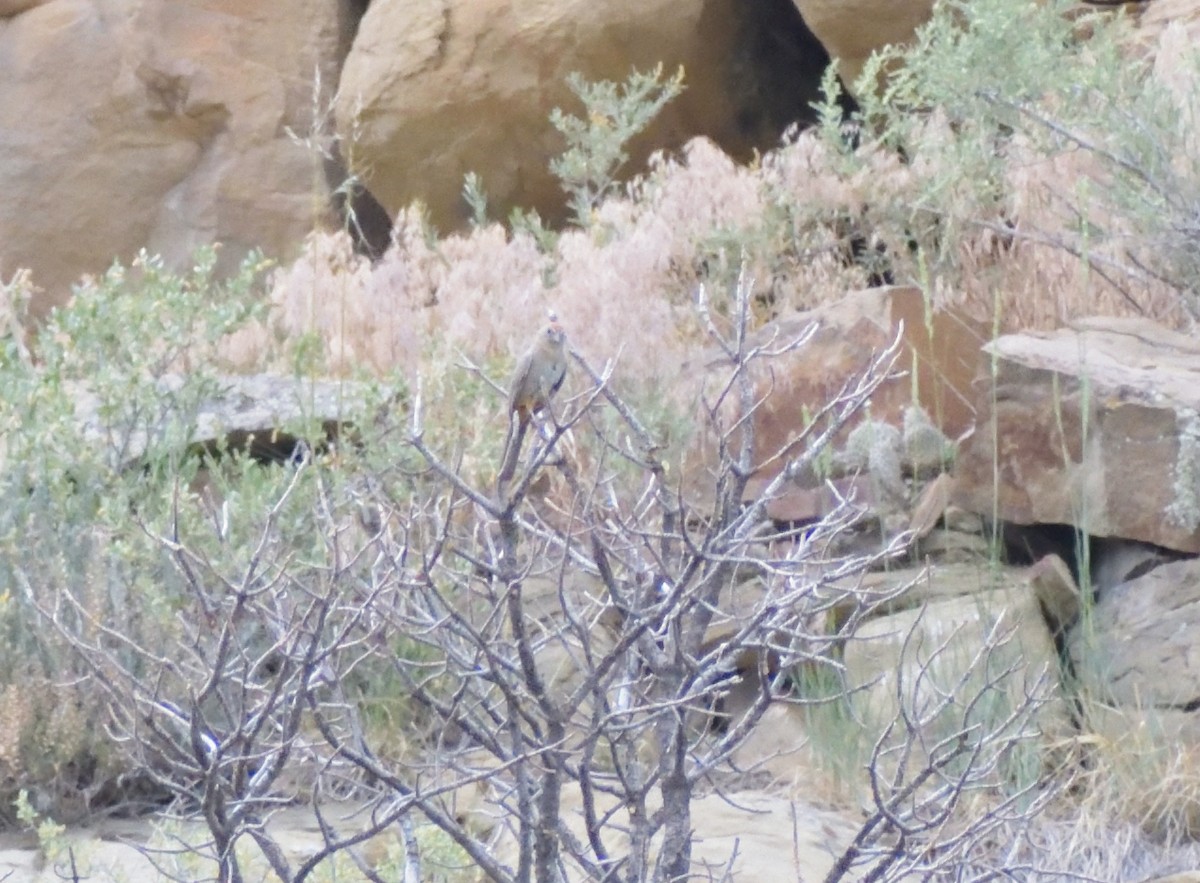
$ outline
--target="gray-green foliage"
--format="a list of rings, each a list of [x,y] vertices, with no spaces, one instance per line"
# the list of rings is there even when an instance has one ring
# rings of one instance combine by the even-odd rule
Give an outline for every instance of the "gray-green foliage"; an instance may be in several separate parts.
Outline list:
[[[231,278],[218,279],[214,251],[202,249],[186,272],[174,273],[146,254],[79,287],[70,303],[50,314],[32,334],[27,350],[14,338],[0,356],[0,422],[7,428],[0,447],[0,764],[0,820],[20,786],[29,787],[56,818],[68,818],[97,793],[119,800],[114,783],[129,776],[129,764],[146,746],[131,738],[121,753],[103,727],[109,715],[180,706],[204,690],[210,661],[226,626],[238,651],[227,658],[222,675],[247,687],[206,698],[203,725],[219,735],[250,699],[257,701],[273,669],[255,664],[277,641],[270,618],[226,615],[246,593],[269,594],[283,620],[302,618],[312,595],[328,591],[338,546],[327,525],[355,523],[354,463],[365,457],[374,474],[399,483],[412,480],[395,445],[376,437],[370,451],[319,449],[324,430],[302,417],[279,429],[313,441],[312,458],[304,468],[262,465],[224,441],[209,451],[196,445],[197,423],[222,385],[219,344],[262,310],[262,259],[252,255]],[[401,700],[362,661],[342,685],[369,713],[403,729],[408,720]],[[141,704],[116,702],[96,681],[112,687],[142,681],[143,687],[128,687]],[[361,404],[364,413],[375,414],[389,390],[375,389]],[[373,431],[369,420],[360,421],[360,432]],[[343,470],[325,466],[336,455]],[[167,715],[154,723],[171,726]]]
[[[1025,220],[1012,200],[1011,175],[1016,164],[1075,153],[1083,160],[1070,180],[1050,181],[1054,203],[1062,208],[1063,229],[1042,229],[1026,224],[1021,232],[1069,251],[1118,278],[1157,279],[1175,287],[1193,316],[1200,315],[1200,251],[1193,247],[1198,230],[1195,207],[1200,197],[1200,157],[1196,150],[1199,106],[1195,94],[1183,85],[1200,75],[1200,53],[1191,47],[1164,62],[1171,75],[1159,76],[1146,56],[1128,48],[1128,21],[1110,10],[1083,16],[1070,0],[1034,4],[1023,0],[953,0],[939,5],[910,48],[889,48],[869,62],[856,89],[860,100],[855,147],[850,147],[835,103],[837,79],[828,77],[829,99],[821,109],[822,129],[849,170],[874,149],[901,151],[914,187],[901,205],[871,206],[876,224],[895,227],[936,272],[955,268],[955,245],[963,234],[984,227],[1004,231]],[[916,266],[906,274],[917,279]]]
[[[32,348],[37,359],[7,358],[0,367],[0,422],[14,429],[6,434],[0,484],[6,504],[0,517],[1,578],[16,597],[32,603],[41,589],[59,579],[80,580],[99,587],[95,568],[120,568],[121,535],[128,531],[130,510],[163,505],[163,482],[189,478],[181,459],[199,403],[212,391],[211,347],[253,312],[250,290],[260,267],[252,258],[237,277],[222,285],[214,284],[215,252],[199,252],[194,266],[181,276],[166,271],[159,260],[144,255],[129,269],[116,265],[99,279],[79,287],[69,305],[53,312],[35,335]]]
[[[633,72],[623,84],[607,81],[589,82],[577,73],[568,77],[568,86],[584,105],[585,115],[579,118],[555,107],[550,116],[551,124],[566,138],[567,149],[551,163],[551,170],[559,178],[567,192],[574,221],[581,226],[589,226],[593,209],[616,188],[619,173],[628,159],[627,146],[683,88],[683,72],[680,68],[674,75],[664,78],[661,66],[649,73]]]
[[[9,599],[0,609],[0,689],[31,687],[32,697],[7,694],[12,702],[33,709],[23,717],[6,717],[2,724],[13,727],[22,719],[34,732],[20,734],[25,759],[1,758],[35,780],[68,771],[72,758],[56,756],[55,751],[98,753],[103,734],[99,728],[79,728],[67,746],[62,734],[53,736],[53,717],[70,705],[87,719],[86,696],[52,692],[82,672],[37,611],[54,607],[59,588],[70,588],[87,607],[63,617],[91,636],[102,626],[128,630],[140,640],[153,641],[155,634],[172,627],[174,574],[148,534],[169,531],[174,503],[198,468],[187,446],[199,403],[214,389],[214,345],[256,311],[256,283],[265,264],[253,255],[233,278],[219,284],[214,278],[216,257],[212,249],[199,252],[191,269],[177,275],[144,253],[128,268],[116,265],[101,277],[79,286],[70,304],[51,313],[32,336],[28,353],[12,345],[0,357],[0,424],[7,427],[0,452],[0,595]]]

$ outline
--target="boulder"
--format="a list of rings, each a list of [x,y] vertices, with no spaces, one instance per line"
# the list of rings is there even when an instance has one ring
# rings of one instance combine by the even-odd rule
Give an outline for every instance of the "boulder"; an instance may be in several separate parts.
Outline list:
[[[1055,554],[1048,554],[1037,561],[1028,571],[1028,578],[1049,626],[1056,635],[1064,632],[1076,622],[1082,607],[1082,596],[1071,571],[1062,558]]]
[[[273,256],[286,256],[320,219],[329,195],[321,158],[289,138],[288,128],[304,136],[313,129],[314,77],[327,89],[335,82],[342,3],[301,4],[280,0],[244,4],[222,0],[63,0],[38,4],[12,0],[0,9],[0,193],[0,277],[27,266],[44,293],[32,306],[36,314],[64,300],[80,274],[103,272],[116,257],[128,262],[142,246],[163,255],[173,267],[183,266],[197,245],[224,242],[221,269],[234,269],[248,250],[257,246]]]
[[[187,421],[191,428],[188,444],[216,451],[228,446],[265,461],[286,461],[293,458],[301,447],[335,438],[344,426],[371,417],[368,408],[379,401],[370,385],[337,379],[300,378],[275,374],[225,375],[217,378],[213,389],[193,408],[175,405],[174,398],[186,386],[183,376],[169,373],[155,383],[165,406],[157,423],[140,421],[132,431],[111,425],[112,404],[80,384],[71,389],[76,421],[84,437],[99,447],[116,445],[123,468],[135,464],[168,429],[169,420]],[[306,440],[295,434],[309,427],[319,428],[320,437]]]
[[[8,18],[49,1],[49,0],[0,0],[0,18]]]
[[[1200,883],[1200,871],[1185,871],[1177,873],[1173,873],[1166,876],[1156,877],[1146,880],[1145,883]]]
[[[1099,318],[1050,332],[1031,332],[1001,337],[983,348],[993,360],[993,371],[977,382],[975,396],[980,425],[960,449],[955,466],[955,502],[970,511],[1018,524],[1067,524],[1094,536],[1132,539],[1187,553],[1200,552],[1200,383],[1200,342],[1143,319]]]
[[[590,81],[624,81],[633,69],[648,71],[661,64],[667,76],[684,67],[686,91],[666,107],[630,148],[631,160],[623,171],[636,170],[651,150],[677,148],[696,135],[708,136],[734,157],[749,159],[754,150],[773,147],[785,126],[809,116],[827,58],[787,4],[747,4],[731,0],[640,0],[563,0],[516,3],[493,0],[375,0],[367,10],[341,75],[336,111],[339,130],[353,141],[354,166],[361,169],[367,186],[392,216],[415,200],[425,202],[432,224],[444,231],[462,226],[470,212],[461,196],[465,172],[478,173],[494,216],[506,217],[513,206],[536,209],[542,217],[557,221],[564,216],[565,197],[547,166],[566,146],[548,119],[553,108],[582,116],[582,106],[567,87],[567,75],[577,72]]]
[[[904,697],[905,709],[918,715],[946,692],[953,693],[968,704],[986,689],[995,693],[984,702],[1003,697],[1005,706],[996,713],[1008,713],[1031,695],[1044,700],[1035,715],[1043,731],[1062,735],[1069,727],[1065,705],[1062,701],[1055,646],[1032,589],[1013,573],[1003,587],[972,593],[971,587],[994,581],[975,574],[959,588],[967,593],[926,601],[919,606],[867,620],[846,643],[844,657],[847,680],[868,720],[883,727],[899,713],[898,694]],[[903,573],[891,576],[901,586]],[[969,570],[958,569],[960,578]]]
[[[849,384],[863,374],[903,328],[899,355],[891,376],[883,381],[870,399],[870,420],[897,428],[904,427],[906,412],[916,401],[944,436],[955,439],[971,426],[973,415],[968,405],[972,382],[979,369],[979,346],[987,337],[985,327],[950,309],[930,309],[920,288],[890,285],[851,293],[841,300],[770,323],[752,336],[750,346],[779,347],[812,332],[805,343],[779,357],[757,361],[752,368],[757,406],[754,423],[757,464],[746,495],[755,500],[787,461],[778,452],[799,453],[804,440],[800,437],[813,418]],[[768,515],[779,520],[804,521],[822,516],[834,502],[815,475],[803,476],[768,504]],[[695,371],[706,385],[716,389],[729,375],[729,360],[716,356],[684,370]],[[852,431],[866,416],[865,411],[847,426],[834,445],[844,451]],[[715,441],[710,434],[699,441],[705,448],[697,462],[712,463]],[[859,489],[873,495],[872,482],[852,482],[840,490]],[[737,420],[733,402],[721,417],[731,427]],[[903,449],[896,452],[901,461],[907,458]]]
[[[930,18],[935,0],[794,0],[805,22],[835,61],[840,78],[848,90],[853,88],[871,54],[889,45],[903,45],[911,39],[916,29]]]
[[[1090,579],[1092,591],[1097,595],[1103,595],[1113,587],[1140,576],[1160,565],[1179,558],[1179,554],[1170,552],[1148,543],[1122,539],[1093,538],[1090,544]]]
[[[838,621],[846,620],[859,606],[869,606],[875,616],[887,616],[898,613],[919,610],[927,605],[973,596],[987,595],[997,591],[1020,590],[1025,581],[1023,574],[1006,568],[998,570],[977,561],[894,568],[883,571],[873,571],[832,582],[826,592],[838,598],[835,611]]]
[[[931,18],[935,0],[793,0],[807,25],[833,59],[843,84],[852,91],[870,55],[890,45],[902,46],[912,39],[916,30]],[[1173,22],[1181,22],[1193,44],[1200,36],[1200,2],[1196,0],[1157,0],[1153,3],[1115,3],[1110,0],[1082,0],[1072,9],[1072,15],[1096,8],[1133,7],[1139,25],[1133,39],[1150,54],[1157,52],[1160,35]],[[1087,34],[1086,27],[1080,33]]]
[[[1070,634],[1068,646],[1079,680],[1091,696],[1103,702],[1130,709],[1144,708],[1183,712],[1200,721],[1195,709],[1200,709],[1200,681],[1194,675],[1200,668],[1200,560],[1190,559],[1164,564],[1101,593],[1091,612]]]
[[[746,774],[766,773],[774,783],[796,788],[805,787],[811,795],[820,759],[815,756],[809,733],[809,710],[800,705],[783,702],[776,702],[769,706],[747,737],[733,752],[731,760],[735,768]]]

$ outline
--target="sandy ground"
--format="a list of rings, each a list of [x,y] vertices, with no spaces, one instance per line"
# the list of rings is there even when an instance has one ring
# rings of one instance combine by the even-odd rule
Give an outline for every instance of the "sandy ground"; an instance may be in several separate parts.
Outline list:
[[[695,857],[700,873],[706,865],[718,880],[732,856],[734,879],[758,882],[821,879],[832,865],[835,851],[853,836],[853,827],[845,817],[776,794],[748,792],[731,796],[729,801],[713,795],[698,800],[694,807]],[[168,851],[155,854],[160,870],[149,858],[145,847],[149,842],[165,848],[184,840],[193,843],[203,842],[203,829],[196,824],[150,817],[142,819],[105,821],[96,825],[69,829],[50,841],[49,855],[44,855],[33,832],[0,835],[0,883],[46,883],[77,879],[97,883],[137,883],[170,879],[199,880],[215,878],[215,864],[199,855]],[[300,807],[285,809],[272,818],[269,828],[295,862],[313,855],[322,841],[310,809]],[[366,847],[372,861],[385,861],[401,854],[392,834]],[[250,848],[247,881],[274,880]],[[320,873],[313,879],[347,881],[362,879],[346,862],[339,862],[336,875]],[[328,808],[329,815],[352,827],[354,806],[340,805]]]

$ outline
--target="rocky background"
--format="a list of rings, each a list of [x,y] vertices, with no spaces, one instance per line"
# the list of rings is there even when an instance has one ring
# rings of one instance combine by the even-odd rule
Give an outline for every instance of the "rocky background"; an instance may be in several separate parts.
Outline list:
[[[293,258],[306,232],[337,223],[334,195],[353,169],[369,189],[356,207],[364,238],[374,249],[386,245],[390,218],[415,199],[423,201],[435,226],[448,232],[466,221],[462,175],[476,171],[500,214],[519,204],[553,220],[563,215],[562,195],[546,164],[563,146],[546,118],[551,108],[571,102],[564,78],[576,70],[591,80],[623,80],[632,68],[685,68],[688,88],[634,147],[636,165],[652,150],[679,147],[692,136],[707,135],[740,160],[773,146],[786,125],[806,118],[828,58],[788,0],[758,3],[590,2],[504,4],[461,0],[341,0],[297,10],[285,0],[253,6],[219,0],[5,0],[0,10],[0,273],[31,267],[46,304],[61,302],[82,273],[95,273],[145,247],[178,265],[200,244],[222,243],[224,267],[232,268],[251,247],[277,258]]]
[[[498,217],[519,205],[561,223],[564,199],[546,165],[562,146],[546,114],[571,102],[565,76],[622,79],[631,68],[685,68],[687,89],[634,145],[635,169],[655,150],[681,150],[650,220],[624,202],[604,209],[633,242],[657,224],[674,228],[763,213],[759,185],[771,175],[793,183],[809,170],[792,154],[773,163],[743,164],[776,145],[790,123],[807,123],[829,57],[851,83],[873,50],[909,38],[932,4],[802,0],[495,4],[470,0],[342,0],[337,4],[167,0],[0,0],[0,279],[30,268],[37,314],[66,299],[73,282],[145,247],[181,267],[197,245],[220,243],[222,265],[230,270],[254,247],[282,263],[271,293],[276,325],[243,342],[258,357],[275,337],[333,325],[323,299],[333,278],[356,311],[324,339],[331,368],[403,366],[431,335],[503,354],[544,305],[532,292],[494,310],[487,297],[499,277],[541,292],[539,255],[494,230],[446,240],[435,262],[419,238],[415,199],[442,233],[466,229],[462,175],[477,172]],[[922,289],[867,277],[859,290],[814,296],[818,269],[800,283],[783,272],[769,284],[774,305],[758,334],[788,336],[815,325],[820,332],[761,387],[760,438],[778,443],[899,333],[904,377],[882,387],[857,433],[840,439],[835,482],[871,507],[877,531],[868,543],[911,530],[915,561],[936,565],[880,575],[889,585],[914,584],[887,613],[866,624],[844,660],[851,681],[886,704],[889,674],[913,663],[897,639],[920,615],[932,641],[981,623],[1009,622],[1031,682],[1052,671],[1059,701],[1045,731],[1066,740],[1200,748],[1200,344],[1178,313],[1084,316],[1080,310],[1004,314],[998,323],[964,297],[932,305]],[[597,258],[583,247],[587,235],[571,230],[559,239],[560,285],[580,295],[563,309],[566,328],[595,331],[581,346],[613,352],[645,329],[679,322],[679,305],[648,301],[641,314],[606,305],[603,291],[621,285],[680,286],[693,256],[632,247]],[[1200,40],[1200,6],[1188,0],[1152,0],[1139,11],[1136,51],[1155,53],[1169,24],[1176,40]],[[825,483],[806,475],[768,506],[774,521],[794,525],[821,518],[829,509]],[[740,759],[784,780],[796,772],[782,709]],[[639,364],[650,378],[703,367],[704,357],[664,346]],[[704,217],[671,191],[715,169],[723,176]],[[213,422],[261,435],[278,415],[251,410],[250,416]],[[395,303],[438,305],[428,318],[395,318]],[[309,236],[341,227],[349,215],[358,222],[350,237]],[[1170,822],[1200,835],[1200,812]],[[1000,544],[1009,563],[981,579]],[[848,837],[845,820],[831,817],[825,831]],[[743,871],[768,852],[746,849]],[[346,194],[349,177],[358,176],[366,190]],[[791,858],[792,837],[773,846]],[[263,398],[285,397],[268,383]]]
[[[684,67],[687,89],[634,145],[632,169],[653,150],[678,148],[692,137],[706,136],[739,161],[773,147],[788,124],[810,122],[821,75],[832,54],[846,82],[853,82],[871,50],[905,40],[928,14],[930,2],[783,0],[701,2],[496,4],[455,0],[341,0],[298,11],[282,0],[254,6],[219,0],[3,0],[0,8],[0,274],[30,267],[39,288],[38,311],[67,297],[71,283],[145,247],[179,266],[198,245],[222,243],[222,265],[231,269],[251,247],[290,259],[307,231],[333,224],[350,174],[359,175],[367,191],[351,197],[364,248],[386,247],[390,218],[414,200],[424,201],[430,220],[445,233],[467,220],[461,192],[463,174],[477,172],[499,216],[519,205],[552,220],[563,218],[562,194],[546,166],[563,145],[546,118],[551,107],[571,105],[565,75],[577,71],[590,80],[622,80],[631,68]],[[1189,0],[1154,0],[1143,15],[1148,40],[1167,21],[1196,19]]]

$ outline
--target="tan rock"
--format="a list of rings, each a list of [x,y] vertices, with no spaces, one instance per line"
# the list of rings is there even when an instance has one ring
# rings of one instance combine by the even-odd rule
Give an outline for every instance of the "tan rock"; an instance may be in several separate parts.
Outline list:
[[[995,358],[995,374],[980,379],[975,391],[980,427],[960,449],[955,468],[956,503],[974,512],[1018,524],[1069,524],[1091,535],[1133,539],[1188,553],[1200,552],[1200,383],[1200,342],[1140,319],[1094,319],[1052,332],[1033,332],[1002,337],[983,348]]]
[[[1165,708],[1118,706],[1106,703],[1090,695],[1081,703],[1084,730],[1103,740],[1103,744],[1117,750],[1132,763],[1143,761],[1157,751],[1167,747],[1172,754],[1181,749],[1195,750],[1200,744],[1200,715],[1190,712]]]
[[[874,53],[890,45],[903,46],[913,38],[915,31],[931,17],[935,0],[798,0],[793,0],[806,23],[834,60],[840,77],[848,90],[853,90],[868,58]],[[1159,38],[1171,22],[1180,22],[1193,42],[1200,37],[1200,4],[1195,0],[1156,0],[1152,3],[1125,3],[1137,12],[1138,28],[1134,40],[1152,53],[1157,51]],[[1085,12],[1091,9],[1120,7],[1109,0],[1082,0],[1072,12]]]
[[[1164,876],[1148,879],[1143,883],[1200,883],[1200,871],[1185,871]]]
[[[913,551],[917,560],[933,562],[940,566],[948,564],[967,564],[978,566],[988,561],[992,553],[992,549],[988,539],[977,533],[967,533],[946,529],[938,529],[915,541]]]
[[[338,3],[297,5],[287,0],[269,0],[251,5],[206,0],[55,0],[19,12],[0,21],[0,190],[0,275],[29,266],[47,298],[34,311],[63,300],[80,274],[100,272],[116,257],[128,261],[143,245],[179,266],[197,245],[223,241],[222,268],[232,267],[253,246],[284,257],[318,221],[329,194],[320,158],[288,139],[287,127],[305,135],[312,128],[313,80],[318,73],[327,87],[334,83],[339,39]]]
[[[794,0],[806,23],[835,61],[839,75],[848,89],[853,89],[870,55],[888,45],[903,45],[911,39],[916,29],[931,17],[934,0]]]
[[[938,564],[930,566],[908,567],[869,572],[849,579],[834,582],[831,588],[847,592],[846,605],[866,605],[874,608],[876,615],[890,614],[918,609],[925,605],[968,596],[986,595],[993,592],[1018,589],[1023,583],[1022,574],[1009,568],[995,568],[973,562]],[[850,607],[838,607],[839,619],[851,613]]]
[[[337,428],[363,421],[373,400],[369,387],[339,379],[301,379],[288,375],[260,374],[256,375],[224,375],[213,378],[213,390],[195,405],[195,413],[187,413],[191,428],[187,444],[211,450],[226,446],[244,450],[259,460],[290,461],[302,440],[293,434],[303,426],[320,425],[335,436]],[[126,433],[116,432],[105,416],[114,404],[80,383],[71,386],[76,421],[83,437],[100,448],[120,439],[121,466],[132,465],[145,455],[165,427],[145,423]],[[156,389],[166,399],[186,387],[183,375],[167,374],[157,380]],[[310,444],[320,444],[327,439],[309,439]],[[184,415],[176,413],[169,416],[182,420]]]
[[[814,762],[807,732],[807,718],[804,708],[780,702],[770,705],[745,740],[734,750],[731,760],[737,770],[752,774],[766,770],[774,782],[798,786],[812,776]]]
[[[42,4],[48,2],[48,0],[0,0],[0,18],[6,18],[15,16],[34,7]]]
[[[547,118],[555,106],[578,116],[583,110],[565,83],[574,71],[590,81],[624,81],[633,68],[648,72],[660,63],[668,75],[683,66],[687,88],[630,147],[630,169],[637,169],[652,149],[677,148],[694,135],[708,136],[732,155],[748,158],[753,148],[773,145],[783,126],[804,114],[808,101],[815,100],[820,71],[804,56],[789,58],[786,88],[773,88],[759,78],[759,57],[792,38],[755,21],[757,12],[744,3],[665,0],[525,0],[515,3],[492,0],[375,0],[368,8],[341,76],[337,109],[338,128],[355,140],[354,152],[369,188],[392,215],[416,199],[426,203],[433,223],[443,231],[460,226],[469,215],[461,196],[465,172],[478,173],[494,216],[505,217],[513,206],[536,209],[543,218],[563,218],[565,198],[547,165],[565,146]]]
[[[1056,633],[1066,629],[1075,623],[1080,613],[1082,602],[1081,593],[1069,568],[1058,555],[1050,554],[1042,558],[1031,567],[1028,573],[1029,581],[1051,627]]]
[[[918,538],[927,536],[941,519],[949,506],[953,491],[953,478],[948,474],[942,474],[929,483],[920,494],[914,506],[908,529]]]
[[[1000,695],[1014,708],[1028,695],[1045,696],[1046,702],[1036,717],[1044,730],[1060,734],[1067,730],[1067,712],[1061,700],[1056,651],[1032,590],[1020,586],[929,601],[921,606],[868,620],[846,644],[844,658],[849,686],[862,689],[856,699],[875,725],[885,725],[898,714],[897,692],[905,696],[906,706],[922,707],[934,702],[943,691],[953,692],[968,702],[989,678],[1011,668],[1013,673],[999,682]]]

